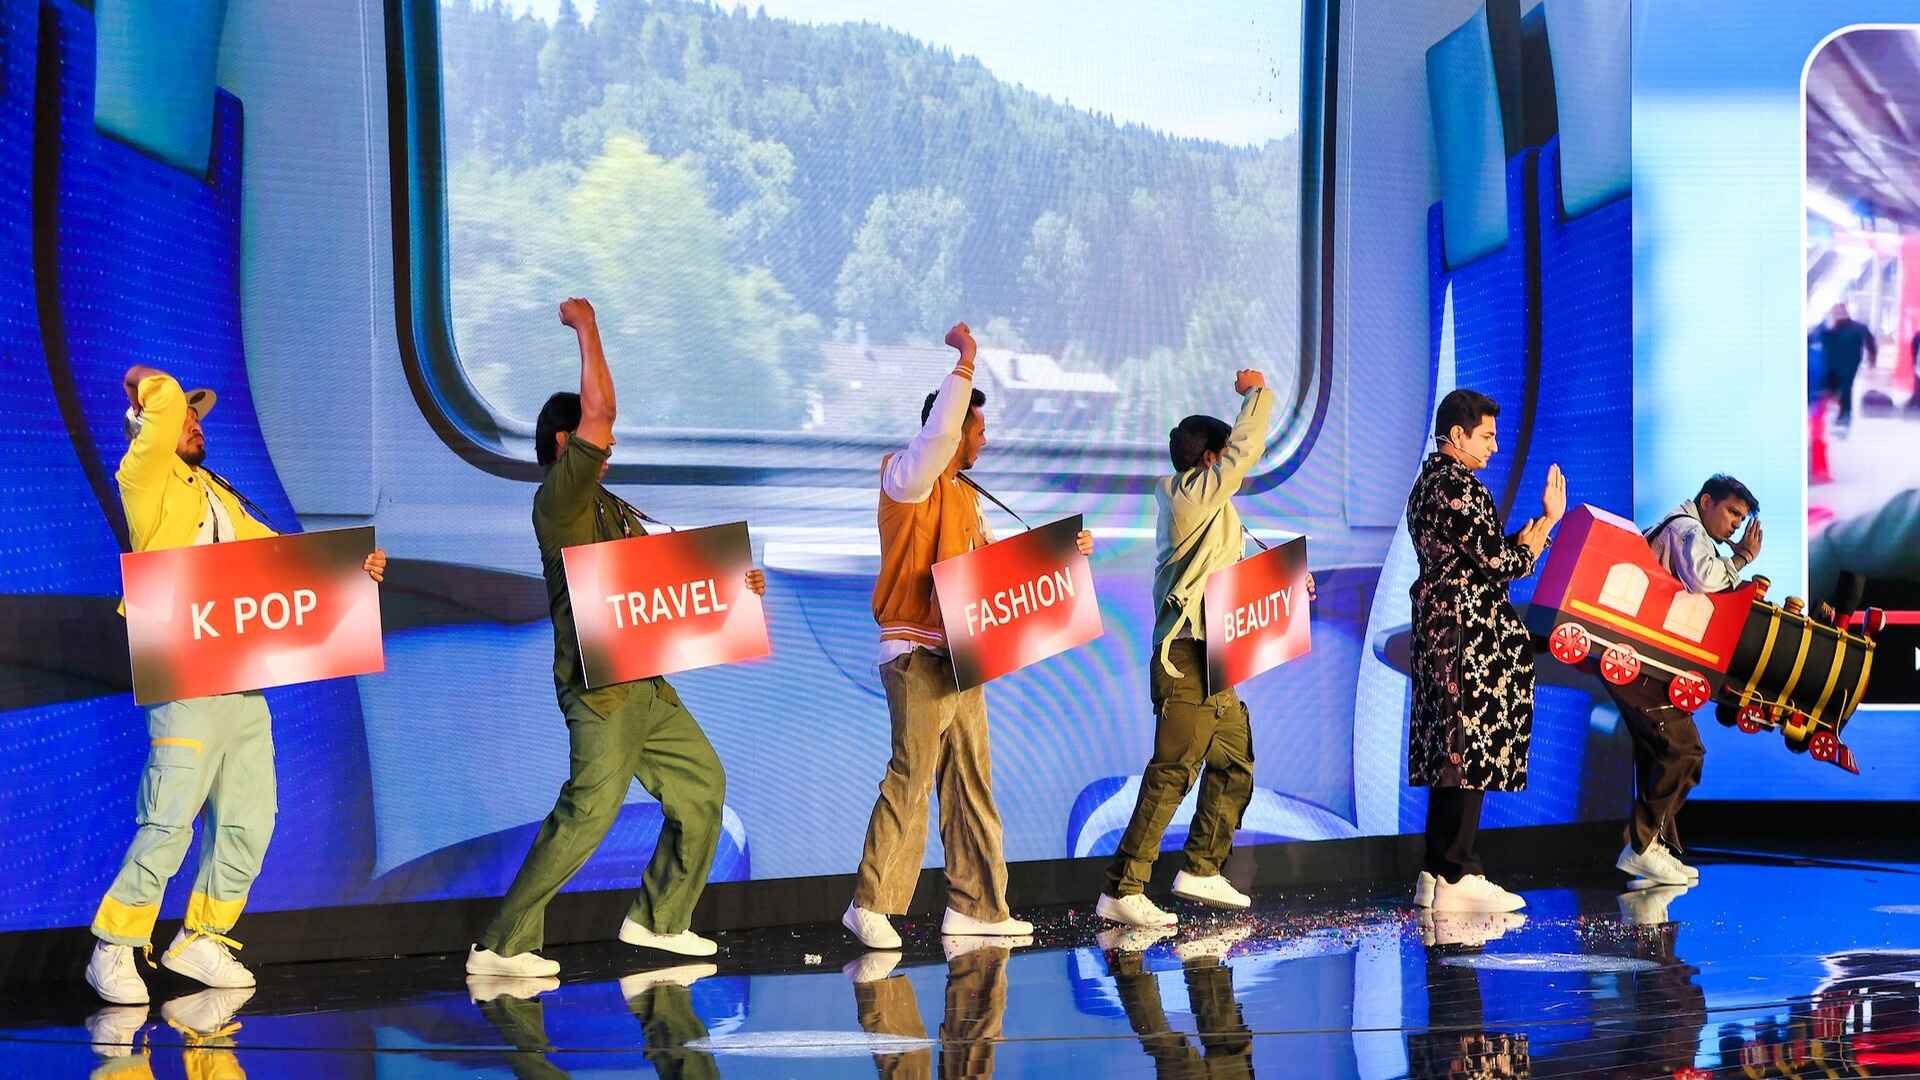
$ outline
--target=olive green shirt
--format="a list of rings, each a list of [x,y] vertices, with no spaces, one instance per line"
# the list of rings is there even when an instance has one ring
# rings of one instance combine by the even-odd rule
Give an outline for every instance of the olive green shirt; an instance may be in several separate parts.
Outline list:
[[[558,700],[563,712],[581,701],[606,717],[624,700],[631,684],[617,684],[589,690],[585,684],[562,552],[568,547],[646,534],[641,522],[633,518],[628,507],[600,485],[601,468],[610,452],[574,435],[546,474],[533,499],[532,521],[540,552],[554,634],[554,675]]]

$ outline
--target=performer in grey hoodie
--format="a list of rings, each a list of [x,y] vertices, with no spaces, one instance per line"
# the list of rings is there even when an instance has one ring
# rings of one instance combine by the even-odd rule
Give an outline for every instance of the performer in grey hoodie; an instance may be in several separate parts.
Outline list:
[[[1253,756],[1249,713],[1231,688],[1208,695],[1201,603],[1208,577],[1244,557],[1243,523],[1231,501],[1260,458],[1272,410],[1273,393],[1258,370],[1240,370],[1234,388],[1244,401],[1234,425],[1206,415],[1189,416],[1170,432],[1169,450],[1175,474],[1156,483],[1155,653],[1150,665],[1150,692],[1156,715],[1154,752],[1143,776],[1136,807],[1108,870],[1108,887],[1095,906],[1098,916],[1127,926],[1173,926],[1177,919],[1143,895],[1168,822],[1198,776],[1202,786],[1185,849],[1186,865],[1173,882],[1174,895],[1216,907],[1243,909],[1251,902],[1220,873],[1253,790]]]

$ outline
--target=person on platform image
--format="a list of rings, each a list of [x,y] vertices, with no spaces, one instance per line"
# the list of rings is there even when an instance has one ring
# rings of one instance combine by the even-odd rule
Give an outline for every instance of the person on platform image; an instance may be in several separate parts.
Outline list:
[[[1156,718],[1153,752],[1142,778],[1135,808],[1107,870],[1107,887],[1095,905],[1100,918],[1135,927],[1172,926],[1178,919],[1144,895],[1166,827],[1197,777],[1202,785],[1185,848],[1185,865],[1172,882],[1173,895],[1213,907],[1244,910],[1251,902],[1221,873],[1235,832],[1253,793],[1253,751],[1249,712],[1231,687],[1209,695],[1202,602],[1209,576],[1238,562],[1245,554],[1244,526],[1232,500],[1259,461],[1265,445],[1274,395],[1260,371],[1240,370],[1233,385],[1243,402],[1233,425],[1211,415],[1189,415],[1168,433],[1173,474],[1156,482],[1156,558],[1153,587],[1157,615],[1149,671],[1150,695]],[[1314,598],[1313,577],[1307,576],[1308,596]]]
[[[1701,777],[1705,751],[1692,714],[1671,704],[1665,679],[1644,674],[1622,687],[1607,681],[1606,688],[1633,740],[1635,765],[1634,802],[1617,868],[1635,879],[1656,885],[1687,886],[1699,881],[1699,871],[1678,859],[1683,848],[1678,835],[1676,816]],[[1756,499],[1744,483],[1718,473],[1707,480],[1695,497],[1682,503],[1646,534],[1647,542],[1660,565],[1692,593],[1726,592],[1740,584],[1740,573],[1760,555],[1763,536]],[[1719,554],[1720,544],[1731,544],[1730,555]],[[1733,537],[1743,523],[1747,525],[1737,541]]]
[[[615,821],[635,778],[658,800],[664,820],[640,890],[616,935],[623,943],[688,956],[713,956],[718,946],[690,929],[692,910],[706,883],[721,829],[726,777],[721,762],[701,728],[663,677],[655,677],[589,689],[585,684],[562,553],[568,547],[644,535],[641,513],[602,486],[614,442],[616,399],[593,308],[586,299],[572,298],[561,304],[559,318],[576,336],[581,362],[580,392],[551,395],[536,420],[536,457],[546,473],[533,498],[532,521],[545,576],[554,638],[554,682],[569,736],[570,773],[494,917],[469,953],[466,967],[470,976],[549,977],[558,974],[559,964],[536,953],[544,942],[544,915],[549,902],[595,851]],[[765,575],[756,568],[745,576],[749,589],[764,595]]]
[[[160,959],[163,967],[211,987],[236,990],[254,986],[254,976],[232,953],[241,946],[230,936],[262,864],[278,812],[270,710],[261,692],[249,691],[165,702],[147,708],[149,752],[136,800],[138,830],[91,924],[97,941],[84,977],[102,999],[118,1005],[145,1005],[151,998],[132,957],[135,946],[149,950],[162,896],[190,847],[195,819],[206,809],[205,843],[182,927]],[[216,394],[207,388],[185,392],[173,376],[151,367],[135,364],[124,375],[129,443],[115,474],[133,551],[142,552],[276,536],[252,502],[204,465],[208,448],[200,422],[215,406]],[[387,559],[383,550],[370,552],[362,567],[377,582],[383,580]]]
[[[1513,535],[1503,535],[1495,500],[1477,475],[1497,451],[1497,402],[1464,387],[1449,392],[1437,407],[1434,432],[1438,450],[1425,459],[1407,503],[1406,519],[1420,570],[1411,591],[1413,614],[1411,657],[1414,685],[1408,760],[1409,784],[1428,787],[1424,866],[1416,882],[1415,904],[1438,911],[1506,912],[1525,907],[1524,899],[1486,879],[1475,849],[1485,792],[1525,789],[1536,689],[1531,637],[1508,598],[1509,585],[1531,574],[1566,506],[1566,482],[1557,464],[1549,468],[1541,499],[1542,513]]]
[[[1844,438],[1851,429],[1856,377],[1863,362],[1869,367],[1875,366],[1878,350],[1876,339],[1867,325],[1852,319],[1846,303],[1836,303],[1813,335],[1821,348],[1824,386],[1824,393],[1836,402],[1835,435]]]
[[[960,354],[955,368],[921,406],[921,427],[904,449],[886,455],[881,462],[877,518],[882,560],[871,603],[881,636],[876,664],[888,704],[892,750],[866,832],[854,895],[841,921],[869,949],[898,950],[902,943],[887,916],[904,914],[918,881],[925,846],[929,794],[937,784],[949,896],[942,923],[944,935],[1017,937],[1032,934],[1032,924],[1012,918],[1006,902],[1006,875],[1001,822],[992,791],[985,696],[981,686],[959,691],[933,584],[932,564],[990,543],[994,537],[980,515],[976,485],[962,472],[976,464],[987,443],[986,396],[972,385],[977,347],[966,323],[952,326],[944,340]],[[1093,552],[1092,533],[1082,530],[1077,543],[1083,555]]]

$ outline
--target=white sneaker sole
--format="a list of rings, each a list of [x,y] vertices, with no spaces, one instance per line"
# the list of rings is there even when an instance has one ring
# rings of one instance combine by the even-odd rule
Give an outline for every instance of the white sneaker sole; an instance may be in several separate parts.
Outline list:
[[[1008,938],[1031,937],[1033,930],[1031,923],[1020,922],[1012,926],[982,925],[949,925],[943,922],[941,933],[943,937],[979,937]]]
[[[1517,894],[1508,893],[1506,897],[1463,898],[1449,898],[1442,892],[1437,892],[1434,905],[1430,910],[1437,914],[1503,914],[1521,911],[1526,905],[1525,899]]]
[[[1118,925],[1148,930],[1176,927],[1178,920],[1173,913],[1163,913],[1164,918],[1160,920],[1140,922],[1119,912],[1117,905],[1109,904],[1104,895],[1096,905],[1096,916]]]
[[[857,925],[847,914],[843,914],[841,923],[854,937],[869,949],[884,951],[899,951],[902,947],[902,943],[897,933],[890,930],[886,937],[875,936],[869,937],[861,933]]]
[[[1237,901],[1231,899],[1175,889],[1171,892],[1177,897],[1212,908],[1227,910],[1247,910],[1250,906],[1250,897]]]
[[[631,934],[623,927],[617,936],[621,942],[633,946],[688,957],[709,957],[717,954],[717,943],[703,939],[684,941],[667,936]]]
[[[136,980],[138,987],[137,991],[132,987],[126,987],[123,992],[115,994],[95,981],[93,973],[90,968],[86,974],[86,982],[102,1000],[112,1005],[150,1005],[151,998],[150,993],[144,983]]]
[[[173,972],[212,988],[221,989],[243,989],[256,987],[256,980],[250,972],[243,972],[229,976],[225,980],[200,966],[172,956],[162,956],[161,965]]]
[[[1424,872],[1417,877],[1412,900],[1414,906],[1418,909],[1431,909],[1434,903],[1437,881],[1431,875]]]
[[[1683,872],[1669,872],[1661,870],[1636,857],[1619,859],[1616,863],[1616,869],[1632,878],[1649,882],[1658,885],[1684,885],[1693,884]]]
[[[507,957],[491,960],[482,959],[470,951],[465,969],[469,976],[492,977],[514,979],[532,979],[551,978],[559,975],[560,965],[556,962],[542,958],[538,966],[513,964]]]

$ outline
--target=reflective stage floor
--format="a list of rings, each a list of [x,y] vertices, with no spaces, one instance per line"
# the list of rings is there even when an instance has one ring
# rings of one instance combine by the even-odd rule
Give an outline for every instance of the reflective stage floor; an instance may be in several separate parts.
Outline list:
[[[1711,1077],[1904,1075],[1920,1072],[1920,864],[1695,849],[1704,880],[1694,888],[1622,895],[1619,875],[1588,872],[1566,882],[1520,881],[1530,906],[1523,916],[1420,916],[1400,891],[1259,895],[1251,912],[1228,916],[1182,906],[1179,932],[1158,941],[1106,931],[1085,905],[1037,910],[1035,941],[1010,950],[972,939],[939,939],[932,919],[908,921],[904,954],[863,954],[836,925],[723,935],[716,967],[671,970],[671,959],[613,944],[555,949],[564,983],[466,982],[459,956],[262,967],[257,992],[200,991],[167,975],[153,978],[153,1008],[103,1009],[82,983],[0,996],[0,1072],[9,1077],[597,1077],[657,1074],[675,1077],[916,1077],[1487,1076]]]

